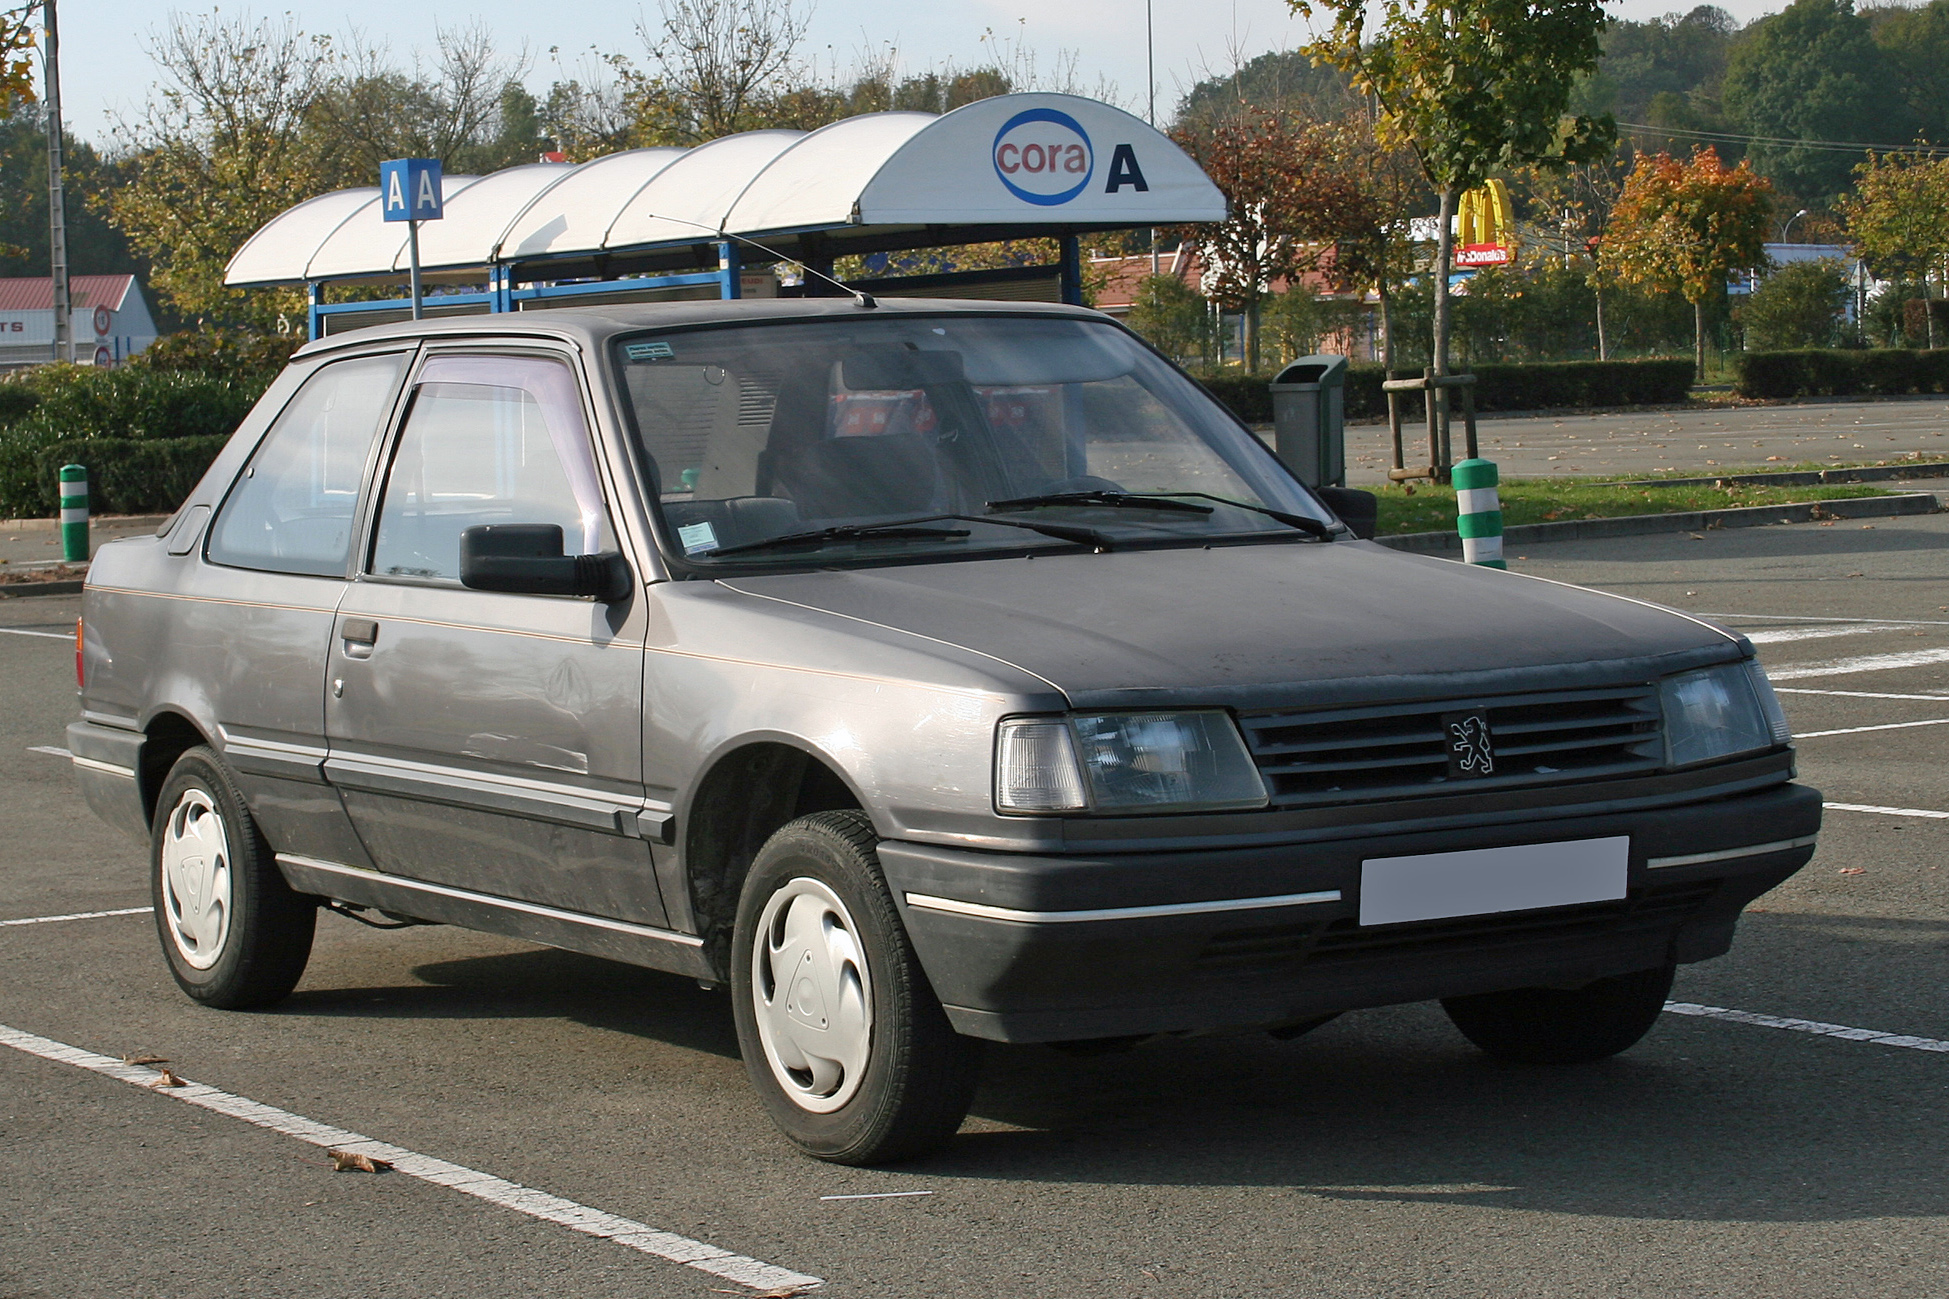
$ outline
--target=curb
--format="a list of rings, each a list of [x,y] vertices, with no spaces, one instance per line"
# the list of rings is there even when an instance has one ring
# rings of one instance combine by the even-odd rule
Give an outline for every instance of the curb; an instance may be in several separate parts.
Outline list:
[[[173,515],[155,514],[128,516],[103,515],[93,516],[90,521],[92,527],[127,528],[156,528]],[[53,531],[61,526],[59,518],[24,518],[0,520],[0,531],[27,532]]]
[[[1554,542],[1810,522],[1825,518],[1877,518],[1935,513],[1941,508],[1934,493],[1919,492],[1898,495],[1649,515],[1637,515],[1508,526],[1504,532],[1505,548]],[[1428,532],[1377,537],[1378,544],[1409,553],[1432,554],[1461,551],[1461,539],[1454,532]]]
[[[85,584],[82,579],[41,583],[24,583],[0,584],[0,600],[42,596],[70,595],[81,594]]]
[[[1716,476],[1644,480],[1619,480],[1612,482],[1590,484],[1594,486],[1711,486],[1725,484],[1791,486],[1805,486],[1949,477],[1949,462],[1933,462],[1859,467],[1812,471],[1784,471],[1772,473],[1730,474]]]

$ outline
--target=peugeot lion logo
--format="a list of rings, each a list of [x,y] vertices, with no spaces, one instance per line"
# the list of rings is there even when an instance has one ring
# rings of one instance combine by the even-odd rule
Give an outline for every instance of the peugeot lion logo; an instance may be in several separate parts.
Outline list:
[[[1447,741],[1449,776],[1482,777],[1494,772],[1494,756],[1486,714],[1478,711],[1445,716],[1442,720]]]

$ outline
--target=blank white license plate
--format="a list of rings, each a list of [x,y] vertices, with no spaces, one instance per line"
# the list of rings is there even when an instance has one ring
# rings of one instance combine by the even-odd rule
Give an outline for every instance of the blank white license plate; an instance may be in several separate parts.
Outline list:
[[[1625,898],[1628,880],[1629,836],[1364,860],[1358,923],[1366,926],[1562,906]]]

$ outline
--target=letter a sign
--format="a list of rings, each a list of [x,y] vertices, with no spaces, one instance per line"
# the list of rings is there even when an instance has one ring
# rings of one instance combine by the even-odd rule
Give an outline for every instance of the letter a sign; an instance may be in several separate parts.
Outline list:
[[[383,217],[387,222],[437,220],[442,218],[442,163],[436,159],[396,159],[382,162],[379,167]]]

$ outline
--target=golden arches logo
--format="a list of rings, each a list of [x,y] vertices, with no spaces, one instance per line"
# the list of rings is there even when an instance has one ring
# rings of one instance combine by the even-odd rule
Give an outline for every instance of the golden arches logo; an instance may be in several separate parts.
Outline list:
[[[1516,227],[1511,199],[1506,184],[1497,178],[1461,195],[1457,223],[1457,264],[1463,266],[1499,265],[1513,260],[1516,241]]]

